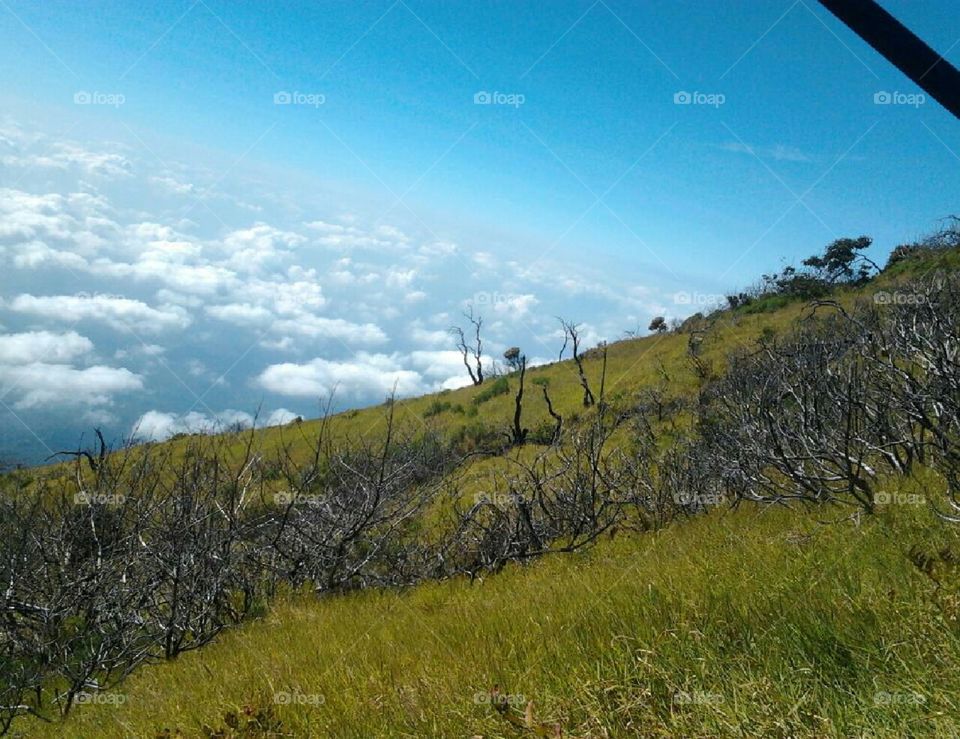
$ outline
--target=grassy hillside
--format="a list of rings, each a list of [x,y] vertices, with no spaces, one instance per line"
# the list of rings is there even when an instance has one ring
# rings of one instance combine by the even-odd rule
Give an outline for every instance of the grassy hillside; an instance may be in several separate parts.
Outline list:
[[[106,737],[445,736],[944,736],[960,734],[960,595],[960,530],[937,518],[926,503],[943,498],[943,477],[922,466],[907,475],[880,479],[876,514],[852,513],[850,506],[721,505],[705,515],[681,515],[664,529],[642,531],[628,515],[590,548],[509,564],[500,573],[422,583],[414,587],[322,595],[285,589],[258,618],[222,634],[213,644],[165,662],[143,666],[113,691],[89,694],[63,722],[46,723],[28,716],[13,728],[30,736]],[[730,353],[787,332],[811,314],[807,301],[779,295],[690,322],[680,331],[618,342],[586,355],[585,368],[595,392],[603,381],[609,405],[630,409],[654,389],[663,403],[678,398],[687,404],[655,430],[663,439],[684,422],[703,384],[721,373]],[[467,451],[494,446],[510,427],[517,374],[501,379],[508,392],[490,392],[496,382],[394,403],[397,424],[412,435],[431,430]],[[597,407],[585,409],[576,368],[570,360],[528,370],[523,421],[533,432],[552,423],[539,388],[544,387],[569,426],[588,428]],[[561,454],[560,446],[532,443],[468,459],[445,478],[461,497],[489,490],[488,481],[515,462]],[[957,251],[939,251],[905,260],[862,288],[840,288],[828,297],[846,307],[932,269],[955,269]],[[255,446],[268,462],[286,448],[291,457],[305,459],[323,421],[313,420],[255,432]],[[384,434],[389,408],[381,406],[336,415],[325,421],[332,440],[345,446]],[[454,500],[435,500],[419,522],[424,530],[445,525],[440,519]],[[240,455],[251,435],[223,435],[226,452]],[[188,437],[161,446],[176,458],[192,453]],[[60,465],[35,473],[55,477],[76,474],[72,466]]]
[[[517,381],[515,374],[505,378],[510,391],[487,397],[496,379],[489,379],[485,384],[396,401],[396,418],[399,424],[413,431],[435,429],[448,436],[494,434],[506,431],[512,419]],[[671,395],[687,398],[696,386],[696,378],[686,358],[691,332],[678,332],[618,341],[608,346],[606,389],[611,400],[628,399],[643,388],[662,387]],[[804,312],[804,304],[794,301],[783,308],[768,312],[725,312],[702,322],[703,356],[719,369],[730,351],[751,347],[763,332],[787,330]],[[585,414],[577,371],[567,351],[564,360],[527,370],[523,422],[532,429],[551,422],[540,388],[541,382],[547,386],[552,402],[565,418],[576,419]],[[328,420],[329,430],[335,438],[349,440],[383,434],[387,416],[383,405],[337,413]],[[315,419],[261,430],[257,433],[257,445],[267,457],[286,443],[297,453],[306,453],[309,443],[318,431],[322,420]],[[585,352],[584,363],[588,378],[595,393],[600,383],[603,363],[600,351]],[[233,439],[237,447],[246,442],[246,433],[223,435]],[[170,447],[185,447],[190,438],[183,438],[164,443]]]
[[[122,687],[122,704],[80,705],[65,725],[32,725],[30,735],[82,737],[203,735],[206,726],[218,736],[550,736],[561,726],[563,736],[950,736],[960,732],[960,653],[956,567],[943,562],[960,551],[957,531],[944,528],[923,505],[891,505],[876,517],[845,519],[836,511],[799,512],[780,509],[720,511],[646,535],[622,534],[587,552],[510,567],[495,577],[422,585],[404,592],[369,592],[334,598],[291,597],[261,621],[228,633],[211,647],[139,672]],[[490,704],[495,688],[503,694],[517,722],[532,702],[532,728],[517,727]],[[915,564],[909,552],[915,544],[932,554],[941,588]],[[923,494],[922,481],[911,481],[898,491],[903,496]]]

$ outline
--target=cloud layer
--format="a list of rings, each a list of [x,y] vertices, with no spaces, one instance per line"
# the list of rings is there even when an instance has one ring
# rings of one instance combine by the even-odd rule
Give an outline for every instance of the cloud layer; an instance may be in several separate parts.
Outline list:
[[[412,223],[388,223],[378,213],[348,212],[267,188],[237,171],[228,180],[205,164],[162,166],[130,145],[56,140],[9,122],[0,126],[0,257],[7,287],[0,299],[0,374],[8,408],[58,414],[72,433],[89,420],[113,423],[146,439],[252,421],[251,410],[264,406],[270,424],[314,411],[318,397],[334,395],[345,405],[377,403],[389,392],[410,395],[463,385],[468,381],[448,331],[469,304],[485,315],[484,340],[492,361],[508,346],[522,345],[530,356],[553,356],[558,348],[555,314],[584,321],[583,332],[592,340],[615,337],[669,305],[634,287],[595,279],[587,266],[551,261],[548,255],[522,262],[515,248],[494,249],[467,234],[436,233],[416,218]],[[616,316],[615,322],[597,322],[598,315]],[[66,409],[87,409],[79,420]]]

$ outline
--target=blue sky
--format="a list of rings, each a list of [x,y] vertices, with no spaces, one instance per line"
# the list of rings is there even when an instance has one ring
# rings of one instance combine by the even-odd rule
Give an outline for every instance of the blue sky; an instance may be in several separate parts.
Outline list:
[[[154,3],[1,1],[0,6],[0,98],[3,286],[0,296],[0,413],[10,413],[0,452],[33,459],[97,422],[122,437],[140,420],[141,436],[152,437],[262,409],[276,420],[315,412],[317,397],[335,386],[342,405],[378,402],[394,380],[409,394],[463,381],[443,332],[470,301],[486,307],[492,350],[520,343],[534,358],[554,355],[558,314],[584,323],[591,341],[617,338],[658,314],[681,316],[787,262],[797,262],[839,236],[871,234],[879,257],[960,209],[960,126],[933,101],[918,102],[914,86],[812,0],[622,2],[618,1],[230,3],[214,0]],[[885,0],[885,6],[957,65],[960,61],[960,31],[953,2]],[[891,105],[876,105],[877,93],[900,93]],[[491,93],[491,104],[475,104],[479,92]],[[291,104],[275,104],[277,93],[290,93]]]

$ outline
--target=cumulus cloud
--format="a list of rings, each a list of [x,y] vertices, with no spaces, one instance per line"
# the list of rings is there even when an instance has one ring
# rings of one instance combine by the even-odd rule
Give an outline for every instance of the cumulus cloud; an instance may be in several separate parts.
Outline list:
[[[179,195],[194,193],[194,185],[190,183],[181,182],[173,177],[167,176],[153,176],[149,180],[162,188]]]
[[[36,154],[20,153],[7,155],[0,157],[0,162],[9,167],[42,168],[61,170],[74,169],[88,176],[96,176],[108,178],[122,178],[132,175],[132,164],[125,156],[115,153],[91,150],[72,142],[58,142],[51,144],[45,152]]]
[[[291,250],[307,240],[302,235],[282,230],[258,221],[252,227],[233,231],[224,238],[223,245],[229,256],[229,264],[235,269],[246,272],[255,272],[273,263],[277,263],[291,254]]]
[[[0,335],[0,382],[3,394],[15,398],[13,404],[17,409],[54,408],[85,406],[89,407],[110,404],[113,394],[143,389],[142,378],[129,370],[98,365],[82,368],[72,367],[71,362],[92,352],[95,346],[89,339],[75,332],[31,331]]]
[[[517,318],[521,318],[527,314],[531,308],[538,304],[539,300],[532,294],[518,294],[516,295],[497,295],[493,301],[492,307],[495,313],[505,314]]]
[[[318,244],[334,249],[341,250],[361,249],[384,250],[390,249],[395,250],[407,248],[412,238],[398,228],[388,225],[381,225],[371,230],[355,226],[332,223],[321,220],[316,220],[303,224],[309,229],[317,234],[315,239]]]
[[[387,286],[405,289],[410,285],[417,275],[416,269],[404,269],[393,267],[386,271],[385,277]]]
[[[271,412],[266,418],[263,425],[270,426],[284,425],[300,417],[299,415],[285,408],[278,408]]]
[[[274,329],[284,335],[296,334],[312,338],[322,338],[335,339],[347,344],[359,344],[370,345],[383,343],[387,341],[387,336],[381,328],[371,323],[359,324],[339,318],[330,318],[312,315],[306,315],[297,318],[280,320],[274,323]]]
[[[107,202],[101,197],[84,192],[52,193],[36,194],[13,188],[0,188],[0,243],[5,253],[22,254],[19,267],[35,266],[38,262],[37,256],[31,257],[31,251],[36,254],[39,246],[47,246],[46,258],[50,259],[55,253],[67,250],[75,257],[91,257],[104,245],[117,238],[120,228],[110,216]]]
[[[103,366],[93,366],[80,369],[64,364],[50,364],[39,362],[0,367],[0,381],[7,391],[16,387],[14,408],[25,409],[45,407],[54,408],[103,405],[111,403],[113,394],[143,389],[143,382],[141,377],[124,368],[115,368]]]
[[[159,332],[169,329],[181,329],[187,327],[191,321],[185,310],[176,306],[153,308],[138,300],[115,296],[78,294],[74,295],[37,296],[22,293],[12,300],[8,307],[15,311],[69,323],[86,320],[102,322],[118,330],[128,330],[132,328],[142,331]]]
[[[249,413],[233,409],[227,409],[213,416],[196,411],[180,414],[151,410],[141,415],[134,425],[131,434],[134,438],[144,441],[163,441],[177,434],[184,433],[214,433],[233,428],[251,428],[256,421],[258,427],[282,425],[288,423],[298,416],[285,408],[278,408],[262,419],[256,419]]]
[[[237,325],[246,326],[259,325],[269,321],[273,317],[271,311],[263,307],[245,303],[232,303],[221,305],[207,306],[205,309],[207,313],[216,319]]]
[[[21,242],[5,250],[11,255],[14,266],[20,269],[37,269],[44,266],[59,267],[76,271],[89,269],[89,265],[86,259],[78,254],[66,251],[53,249],[43,242],[37,241]]]
[[[492,269],[497,266],[497,261],[494,255],[488,252],[482,251],[472,253],[471,258],[473,262],[482,268],[488,269]]]
[[[197,412],[191,412],[181,415],[152,410],[142,415],[136,422],[132,431],[132,436],[138,440],[155,441],[163,441],[179,433],[206,433],[212,430],[217,424],[204,414]]]
[[[45,331],[32,331],[28,332],[0,335],[0,365],[21,365],[39,362],[62,363],[68,362],[93,350],[93,343],[87,338],[73,331],[60,333]]]
[[[248,177],[238,167],[227,183],[210,185],[219,169],[198,164],[162,166],[136,151],[108,144],[91,147],[49,139],[33,128],[0,131],[0,165],[23,166],[16,187],[0,188],[0,268],[8,270],[0,321],[23,332],[0,335],[0,381],[22,383],[24,407],[81,404],[61,425],[73,429],[92,418],[111,419],[127,428],[137,415],[146,439],[250,419],[241,412],[175,414],[134,405],[128,396],[148,383],[153,397],[171,397],[173,378],[160,364],[182,367],[185,379],[202,379],[215,387],[207,399],[217,407],[244,406],[252,384],[279,397],[318,397],[332,392],[360,403],[381,400],[395,386],[405,396],[470,382],[446,328],[462,320],[458,311],[469,294],[484,315],[484,347],[531,346],[542,336],[552,344],[553,315],[564,315],[571,299],[577,301],[578,320],[588,321],[598,310],[629,318],[629,326],[582,327],[588,343],[632,326],[659,295],[646,295],[582,265],[540,261],[534,266],[509,260],[517,256],[469,231],[433,236],[408,220],[395,225],[335,211],[303,217],[314,205],[264,184],[260,172]],[[206,367],[249,347],[230,371],[230,384]],[[503,292],[487,303],[478,299],[471,272]],[[289,423],[295,412],[279,408],[257,423]],[[197,198],[217,198],[216,219],[198,209]],[[151,342],[145,345],[120,335],[129,327]],[[103,356],[131,368],[104,366]],[[770,156],[791,158],[785,147]],[[81,287],[101,292],[72,294]]]
[[[454,389],[465,386],[471,382],[463,365],[462,355],[457,350],[440,350],[436,351],[416,350],[409,354],[409,362],[419,370],[426,379],[430,381],[433,388]]]
[[[268,366],[258,377],[259,385],[270,392],[293,397],[326,397],[334,392],[355,398],[380,394],[384,396],[391,392],[395,385],[398,395],[407,396],[423,391],[424,385],[419,373],[401,367],[396,356],[360,352],[353,360],[339,361],[316,358],[306,363],[281,363]]]

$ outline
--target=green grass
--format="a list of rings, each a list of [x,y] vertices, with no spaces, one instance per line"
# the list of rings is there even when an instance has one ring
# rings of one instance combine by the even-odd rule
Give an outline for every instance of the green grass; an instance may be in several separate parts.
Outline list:
[[[854,522],[840,509],[739,508],[679,522],[657,533],[621,532],[588,551],[547,558],[482,579],[428,583],[402,592],[372,591],[323,599],[294,593],[276,602],[266,617],[224,634],[212,645],[171,662],[142,667],[119,688],[123,704],[79,705],[64,724],[47,724],[25,718],[15,729],[40,737],[151,737],[166,729],[200,737],[206,727],[225,730],[222,736],[536,736],[560,727],[564,736],[960,736],[960,572],[960,529],[937,520],[926,506],[900,503]],[[690,334],[665,334],[610,344],[606,380],[607,396],[627,404],[644,388],[663,387],[672,398],[692,395],[699,381],[687,356]],[[434,429],[445,435],[477,442],[506,430],[513,414],[513,393],[490,393],[491,382],[396,403],[396,419],[410,430]],[[713,319],[700,347],[700,358],[719,371],[729,351],[749,347],[763,333],[786,331],[804,313],[804,304],[791,301],[762,312],[732,311]],[[538,384],[546,384],[554,405],[567,421],[586,416],[576,369],[570,361],[529,369],[523,425],[551,424]],[[329,420],[334,436],[346,440],[383,432],[387,410],[382,406],[341,413]],[[267,457],[287,443],[295,455],[305,453],[319,420],[257,432]],[[481,490],[505,459],[476,459],[456,471],[465,495]],[[896,481],[890,491],[924,495],[938,487],[937,480]],[[491,707],[489,697],[494,688],[514,698],[510,721]],[[276,735],[225,729],[250,722],[249,713],[274,726]],[[584,364],[595,393],[600,386],[601,359],[591,352]],[[527,703],[532,703],[532,727],[517,727]],[[836,296],[845,304],[858,298],[860,291],[846,290]],[[903,275],[891,273],[869,289],[894,283]],[[276,702],[284,695],[299,695],[303,704]],[[934,562],[927,575],[914,562]],[[912,262],[909,272],[922,272],[923,263]],[[531,446],[510,454],[533,455]]]
[[[956,587],[940,589],[910,561],[910,546],[921,542],[932,551],[960,551],[960,537],[922,506],[900,505],[856,523],[837,509],[805,513],[781,509],[721,511],[650,534],[623,533],[588,552],[543,560],[481,580],[432,583],[402,592],[368,592],[322,600],[294,596],[280,603],[266,618],[226,634],[216,644],[168,663],[140,670],[123,685],[124,705],[81,705],[64,725],[30,725],[31,735],[76,737],[151,736],[165,728],[196,737],[204,725],[223,727],[225,714],[250,708],[274,713],[285,731],[297,737],[448,736],[527,736],[492,709],[486,696],[496,687],[519,703],[519,714],[530,700],[537,725],[561,725],[564,736],[948,736],[960,733],[960,649]],[[953,570],[945,565],[938,579],[956,585]],[[300,695],[301,705],[282,704],[285,694]]]

